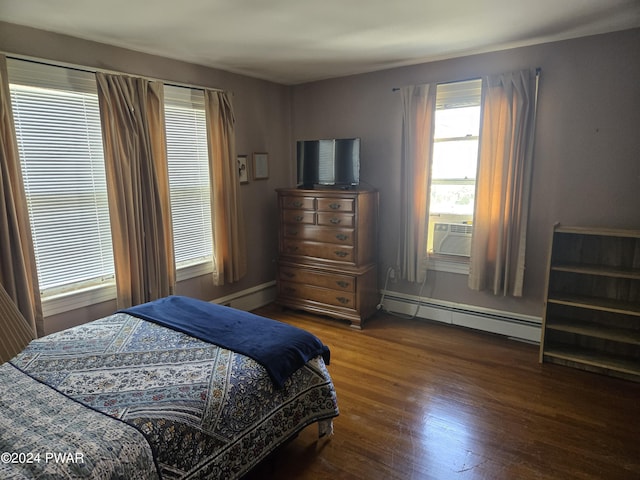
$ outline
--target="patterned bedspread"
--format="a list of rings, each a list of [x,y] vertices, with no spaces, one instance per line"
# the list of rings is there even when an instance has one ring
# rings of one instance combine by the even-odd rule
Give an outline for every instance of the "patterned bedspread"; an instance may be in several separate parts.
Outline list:
[[[0,454],[0,480],[39,479],[83,479],[88,478],[145,480],[158,478],[151,449],[141,433],[137,429],[84,406],[77,402],[34,380],[9,364],[0,365]]]
[[[150,446],[162,477],[166,479],[238,478],[294,434],[311,423],[330,419],[338,415],[335,391],[322,358],[317,357],[295,372],[280,390],[275,388],[264,367],[247,357],[124,313],[118,314],[36,340],[10,363],[72,399],[92,408],[85,410],[105,418],[118,427],[141,432]],[[15,386],[18,392],[27,387]],[[6,396],[0,390],[0,400]],[[117,478],[136,478],[126,475]],[[115,421],[102,414],[121,420]]]

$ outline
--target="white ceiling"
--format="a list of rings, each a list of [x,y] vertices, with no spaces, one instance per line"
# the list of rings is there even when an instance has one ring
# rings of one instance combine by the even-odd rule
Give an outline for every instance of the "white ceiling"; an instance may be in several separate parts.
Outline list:
[[[286,84],[294,84],[459,56],[619,30],[640,27],[640,0],[286,0],[0,0],[0,20],[204,65]]]

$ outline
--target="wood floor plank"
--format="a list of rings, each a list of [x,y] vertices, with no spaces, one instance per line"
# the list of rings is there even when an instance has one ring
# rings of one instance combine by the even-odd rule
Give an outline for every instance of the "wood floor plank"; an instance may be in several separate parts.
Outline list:
[[[340,416],[334,420],[334,436],[318,440],[316,426],[311,426],[248,475],[246,479],[365,479],[369,480],[444,479],[640,479],[640,384],[551,364],[538,364],[538,346],[458,327],[379,314],[368,321],[364,330],[358,331],[341,322],[268,305],[256,312],[300,327],[312,332],[331,348],[330,370],[337,391]]]

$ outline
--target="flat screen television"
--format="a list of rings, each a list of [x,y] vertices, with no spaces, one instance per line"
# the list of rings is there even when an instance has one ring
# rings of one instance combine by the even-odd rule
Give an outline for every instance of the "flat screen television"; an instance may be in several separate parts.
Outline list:
[[[359,185],[360,155],[360,138],[343,138],[339,139],[305,140],[297,141],[297,187],[313,189],[317,186],[333,186],[343,188],[348,188]]]

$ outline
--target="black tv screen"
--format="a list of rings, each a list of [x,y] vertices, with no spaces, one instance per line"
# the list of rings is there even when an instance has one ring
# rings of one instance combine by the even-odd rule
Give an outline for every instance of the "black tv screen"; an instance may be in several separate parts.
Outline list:
[[[343,138],[341,139],[303,140],[297,142],[297,183],[299,187],[312,188],[316,185],[346,187],[359,185],[360,138]]]

